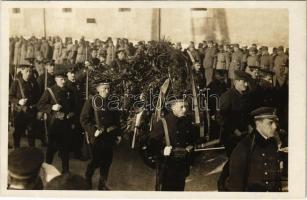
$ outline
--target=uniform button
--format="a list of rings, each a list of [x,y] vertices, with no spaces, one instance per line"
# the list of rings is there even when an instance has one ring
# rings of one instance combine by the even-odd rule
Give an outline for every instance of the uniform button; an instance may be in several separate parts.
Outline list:
[[[268,175],[268,172],[264,172],[265,175]]]
[[[267,166],[267,163],[265,161],[264,165]]]
[[[268,181],[266,181],[265,184],[268,185]]]
[[[262,153],[262,156],[265,156],[265,153]]]

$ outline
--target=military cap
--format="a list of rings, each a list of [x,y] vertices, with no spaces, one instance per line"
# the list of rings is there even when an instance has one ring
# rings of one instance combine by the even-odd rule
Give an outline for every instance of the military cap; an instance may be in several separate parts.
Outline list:
[[[252,47],[248,49],[250,50],[248,51],[252,52],[256,52],[258,50],[254,47]]]
[[[31,64],[33,64],[35,59],[34,57],[29,57],[24,59],[26,60]]]
[[[228,70],[224,69],[218,69],[215,71],[215,75],[218,75],[223,76],[228,73]]]
[[[67,68],[67,74],[69,72],[74,73],[78,70],[77,69],[74,65],[68,65]]]
[[[49,64],[50,65],[54,65],[55,61],[56,60],[49,59],[45,59],[44,61],[43,59],[43,63],[46,65]]]
[[[267,76],[268,75],[273,76],[275,73],[273,71],[266,69],[259,69],[259,73],[263,76]]]
[[[16,149],[11,152],[8,157],[8,170],[11,177],[22,180],[28,179],[30,178],[38,175],[39,171],[44,160],[44,155],[42,151],[40,149],[32,147],[23,147]]]
[[[208,42],[209,45],[210,43],[213,44],[213,42],[214,41],[210,40]]]
[[[284,51],[284,47],[282,46],[280,46],[276,49],[279,51]]]
[[[62,77],[66,77],[67,71],[66,66],[61,64],[56,64],[58,65],[55,65],[54,69],[54,73],[55,77],[61,76]]]
[[[255,120],[260,119],[268,118],[269,119],[275,119],[279,120],[278,119],[276,112],[276,109],[271,107],[262,107],[258,108],[252,111],[250,114]]]
[[[97,87],[101,85],[110,85],[111,84],[111,80],[106,78],[102,79],[103,78],[100,78],[93,81],[93,86],[96,87]]]
[[[218,69],[220,70],[216,70],[214,76],[215,74],[215,78],[219,80],[222,79],[226,78],[225,77],[225,74],[229,73],[227,72],[229,71],[222,69]]]
[[[188,48],[193,47],[194,49],[195,46],[193,41],[191,41],[188,47]]]
[[[268,47],[266,46],[262,46],[261,50],[268,50]]]
[[[259,71],[260,67],[253,65],[251,65],[249,66],[248,67],[253,70],[258,69]]]
[[[91,189],[89,184],[87,182],[82,176],[69,173],[65,173],[67,174],[64,174],[57,176],[47,183],[45,189],[48,190],[87,190]]]
[[[233,44],[233,47],[238,47],[239,49],[239,44]]]
[[[237,80],[241,80],[250,81],[251,79],[251,75],[243,71],[239,70],[235,70],[234,72],[235,76],[234,79]]]
[[[18,65],[18,68],[24,69],[27,68],[32,68],[33,66],[29,64],[20,64],[22,65]]]

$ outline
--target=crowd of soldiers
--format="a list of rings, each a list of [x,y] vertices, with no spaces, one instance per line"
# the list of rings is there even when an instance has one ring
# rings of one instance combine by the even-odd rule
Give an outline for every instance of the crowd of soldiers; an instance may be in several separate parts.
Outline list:
[[[64,43],[60,37],[39,38],[33,37],[27,40],[22,37],[10,38],[10,91],[11,123],[14,128],[13,133],[14,149],[20,149],[20,138],[26,134],[30,148],[34,146],[37,137],[47,146],[45,162],[52,165],[54,154],[59,151],[62,162],[62,174],[70,173],[69,160],[72,151],[79,160],[85,160],[81,150],[84,143],[90,148],[91,158],[85,173],[86,183],[92,188],[92,177],[96,168],[100,168],[99,190],[107,190],[107,179],[113,156],[113,146],[120,143],[122,139],[121,123],[122,119],[122,110],[109,108],[108,106],[112,80],[104,79],[96,80],[92,96],[88,94],[88,71],[94,68],[112,68],[122,74],[120,65],[129,65],[128,60],[145,54],[150,42],[141,41],[134,45],[125,38],[118,38],[115,45],[111,37],[104,41],[96,38],[93,42],[86,41],[84,37],[73,43],[71,38],[66,38]],[[209,136],[219,138],[225,147],[228,160],[223,169],[218,185],[219,191],[280,191],[280,161],[278,151],[287,146],[286,142],[288,127],[288,75],[289,69],[288,50],[281,46],[272,49],[270,54],[266,45],[259,48],[254,43],[249,47],[236,44],[218,44],[213,41],[202,41],[197,49],[192,41],[185,50],[180,43],[171,44],[175,51],[186,58],[192,68],[192,86],[196,93],[208,89],[210,94],[218,97],[219,103],[208,100],[208,109],[197,114],[207,116],[200,119],[211,126],[206,126]],[[170,112],[160,119],[149,134],[148,147],[156,157],[163,157],[159,166],[162,177],[159,182],[160,190],[173,191],[184,191],[185,179],[189,174],[193,151],[196,143],[200,141],[208,142],[208,138],[203,141],[200,132],[189,114],[184,95],[177,93],[174,99],[168,99],[166,103],[170,108]],[[247,148],[248,152],[242,156],[239,148]]]

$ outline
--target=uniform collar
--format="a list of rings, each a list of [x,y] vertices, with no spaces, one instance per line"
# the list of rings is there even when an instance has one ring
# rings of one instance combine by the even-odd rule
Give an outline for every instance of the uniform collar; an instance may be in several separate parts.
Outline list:
[[[270,138],[266,136],[257,130],[257,131],[260,135],[261,136],[266,140],[268,140]]]
[[[276,140],[272,137],[268,138],[269,137],[266,137],[257,130],[255,130],[255,139],[256,143],[260,144],[261,145],[266,145],[270,143],[276,144]]]

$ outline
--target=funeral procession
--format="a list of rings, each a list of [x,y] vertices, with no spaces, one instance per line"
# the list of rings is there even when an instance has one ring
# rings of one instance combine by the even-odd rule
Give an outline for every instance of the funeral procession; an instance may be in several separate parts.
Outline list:
[[[289,34],[280,26],[262,25],[263,21],[259,15],[251,29],[248,24],[253,22],[242,19],[240,30],[231,28],[236,15],[226,9],[201,8],[177,10],[181,12],[192,13],[189,19],[181,18],[167,9],[152,9],[154,14],[150,14],[152,24],[146,25],[147,16],[145,12],[132,8],[120,8],[113,11],[94,9],[54,8],[47,9],[12,8],[10,22],[16,24],[10,28],[9,43],[9,106],[8,155],[8,190],[69,190],[198,191],[239,192],[288,192],[288,134],[289,54],[288,41],[282,36]],[[43,26],[35,12],[44,13]],[[270,31],[271,26],[274,37],[260,35]],[[200,24],[202,17],[207,19],[206,23]],[[80,25],[74,22],[74,17],[79,19]],[[275,23],[272,16],[269,23]],[[107,22],[114,18],[114,23]],[[226,15],[229,21],[223,20]]]

